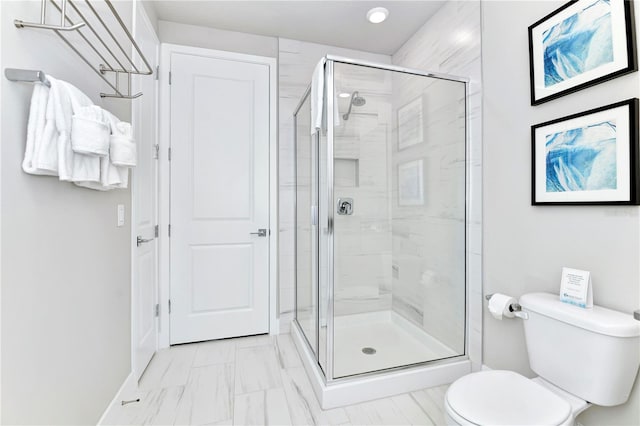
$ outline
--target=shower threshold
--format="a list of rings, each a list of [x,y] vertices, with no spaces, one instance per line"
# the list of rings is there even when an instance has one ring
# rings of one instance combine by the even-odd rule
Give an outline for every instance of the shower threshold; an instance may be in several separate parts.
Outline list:
[[[398,314],[390,312],[376,312],[369,314],[359,314],[349,318],[336,317],[336,348],[342,348],[334,357],[337,378],[333,381],[327,382],[297,323],[293,321],[291,333],[318,400],[323,409],[329,409],[451,383],[460,377],[471,372],[471,363],[466,356],[456,356],[453,351],[428,335],[413,333],[402,318],[393,317]],[[370,347],[376,350],[375,355],[362,352],[364,347]],[[376,333],[363,333],[363,326]],[[431,359],[440,359],[436,361],[424,362]]]

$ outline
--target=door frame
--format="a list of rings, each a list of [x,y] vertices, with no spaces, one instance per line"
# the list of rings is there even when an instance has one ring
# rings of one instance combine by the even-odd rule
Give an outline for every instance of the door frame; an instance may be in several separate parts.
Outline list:
[[[168,156],[170,145],[170,67],[172,54],[182,54],[266,65],[269,70],[269,213],[269,334],[279,334],[277,293],[278,284],[278,182],[277,99],[277,58],[252,55],[173,44],[161,43],[159,82],[159,144],[160,148],[159,163],[159,187],[158,191],[159,215],[159,301],[160,305],[159,328],[159,348],[166,348],[170,346],[169,308],[170,290],[170,239],[168,233],[170,221],[170,164]]]
[[[130,178],[131,197],[130,204],[131,207],[130,218],[131,269],[130,267],[131,279],[131,371],[135,375],[136,352],[137,320],[136,291],[137,258],[136,253],[137,246],[136,242],[137,234],[135,226],[138,212],[137,211],[135,201],[139,195],[136,190],[135,179],[136,179],[135,168],[132,168]],[[143,24],[153,35],[156,46],[156,59],[159,63],[160,45],[160,41],[155,29],[152,24],[150,19],[140,1],[135,1],[133,5],[132,24],[132,34],[136,37],[138,33],[137,18],[140,17]],[[154,112],[156,123],[156,128],[155,143],[158,143],[159,136],[158,132],[159,106],[159,88],[157,76],[134,75],[131,81],[133,94],[138,86],[138,82],[143,78],[155,78],[155,82],[156,102],[154,108]],[[139,103],[134,100],[131,104],[131,122],[134,129],[137,124],[137,110],[140,108]],[[156,303],[159,303],[158,298],[158,290],[159,278],[158,274],[159,260],[159,242],[156,241],[157,246],[155,263],[157,280],[156,285]],[[159,206],[157,197],[156,196],[155,214],[157,222],[159,219]],[[156,177],[156,186],[158,186],[159,176],[159,169],[157,164]],[[159,348],[159,333],[156,336],[156,352]],[[156,329],[159,330],[159,318],[153,317],[156,322]],[[153,67],[159,64],[152,64]]]

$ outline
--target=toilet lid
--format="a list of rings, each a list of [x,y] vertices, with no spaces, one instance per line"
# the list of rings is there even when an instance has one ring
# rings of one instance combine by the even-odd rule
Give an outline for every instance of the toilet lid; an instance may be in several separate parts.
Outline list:
[[[469,374],[455,381],[449,388],[446,395],[446,400],[449,405],[457,414],[471,423],[482,425],[559,425],[566,421],[571,413],[571,408],[569,403],[549,390],[525,377],[511,371],[493,370]]]

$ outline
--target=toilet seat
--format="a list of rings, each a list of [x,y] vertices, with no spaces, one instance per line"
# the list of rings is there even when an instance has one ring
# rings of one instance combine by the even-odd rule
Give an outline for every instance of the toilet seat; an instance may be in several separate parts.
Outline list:
[[[445,397],[445,405],[452,419],[460,424],[479,425],[551,425],[555,426],[570,423],[571,419],[571,407],[569,403],[549,390],[535,382],[515,372],[502,370],[492,370],[469,374],[459,379],[450,386]]]

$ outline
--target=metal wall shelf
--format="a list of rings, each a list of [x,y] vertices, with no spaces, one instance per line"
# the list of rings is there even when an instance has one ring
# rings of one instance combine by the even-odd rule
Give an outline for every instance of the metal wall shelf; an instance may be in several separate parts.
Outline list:
[[[14,23],[17,28],[35,28],[53,31],[58,36],[112,89],[114,93],[100,93],[101,97],[132,99],[139,97],[142,93],[131,94],[131,75],[152,75],[154,71],[110,0],[41,0],[40,22],[27,22],[15,19]],[[101,15],[98,10],[97,3],[105,4],[111,15],[111,23],[107,22],[110,18]],[[133,59],[134,49],[144,66],[137,66]],[[59,15],[52,17],[48,10],[48,4],[58,11]],[[126,48],[133,47],[127,51],[118,38],[118,34],[127,39]],[[126,78],[126,90],[121,89],[121,77]],[[72,34],[77,34],[77,44],[71,41]],[[59,18],[59,25],[51,23],[53,18]],[[90,56],[94,57],[92,62]]]

